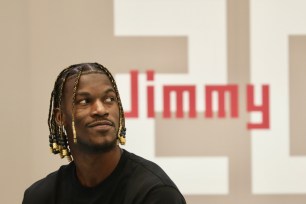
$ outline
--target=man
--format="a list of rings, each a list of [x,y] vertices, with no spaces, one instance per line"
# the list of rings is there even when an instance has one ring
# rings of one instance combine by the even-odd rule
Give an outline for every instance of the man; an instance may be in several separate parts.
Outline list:
[[[55,83],[51,96],[48,122],[50,133],[49,139],[51,151],[55,154],[59,154],[62,158],[67,157],[70,163],[61,167],[58,171],[51,173],[45,178],[36,182],[25,191],[23,204],[124,204],[151,204],[155,203],[180,204],[186,203],[183,197],[175,185],[162,169],[155,164],[120,148],[119,143],[124,145],[126,131],[124,113],[119,94],[114,78],[106,68],[97,63],[86,63],[69,66],[60,73]]]

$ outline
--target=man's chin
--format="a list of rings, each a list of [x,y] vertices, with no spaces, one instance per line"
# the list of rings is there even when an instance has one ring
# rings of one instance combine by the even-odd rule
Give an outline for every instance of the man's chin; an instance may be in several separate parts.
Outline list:
[[[105,153],[110,151],[114,149],[117,145],[117,139],[115,138],[114,140],[110,141],[105,141],[102,143],[93,144],[86,141],[84,141],[80,139],[77,140],[77,144],[76,145],[78,149],[84,152],[96,154],[94,153]]]

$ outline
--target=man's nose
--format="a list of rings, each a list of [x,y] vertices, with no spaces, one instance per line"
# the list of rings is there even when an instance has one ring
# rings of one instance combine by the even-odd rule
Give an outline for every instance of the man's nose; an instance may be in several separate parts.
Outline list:
[[[101,100],[96,100],[94,104],[93,102],[92,109],[92,115],[98,115],[103,116],[107,114],[108,114],[107,108],[105,106]]]

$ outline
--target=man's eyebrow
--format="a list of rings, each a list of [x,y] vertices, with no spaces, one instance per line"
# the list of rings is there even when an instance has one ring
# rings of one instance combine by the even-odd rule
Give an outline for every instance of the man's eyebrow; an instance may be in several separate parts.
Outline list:
[[[89,96],[91,95],[87,92],[78,92],[77,91],[76,96]]]
[[[77,96],[88,96],[92,95],[88,92],[87,92],[79,91],[81,92],[77,92],[76,95]],[[107,94],[111,92],[114,92],[115,94],[115,90],[113,88],[109,88],[107,89],[102,93]]]
[[[110,92],[114,92],[115,94],[115,90],[112,88],[108,88],[104,93],[106,94]]]

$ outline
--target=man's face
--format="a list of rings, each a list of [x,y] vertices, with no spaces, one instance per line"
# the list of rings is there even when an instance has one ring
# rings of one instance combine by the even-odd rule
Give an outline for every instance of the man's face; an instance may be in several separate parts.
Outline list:
[[[119,110],[116,95],[112,85],[110,81],[106,75],[101,73],[88,73],[81,75],[80,80],[79,79],[78,89],[76,93],[74,113],[75,127],[77,135],[77,146],[81,149],[93,152],[107,151],[116,146],[118,128],[119,124]],[[64,125],[67,131],[70,147],[73,147],[72,140],[73,135],[72,132],[72,108],[73,92],[75,80],[75,75],[74,77],[68,78],[64,88],[63,97],[63,117]]]

